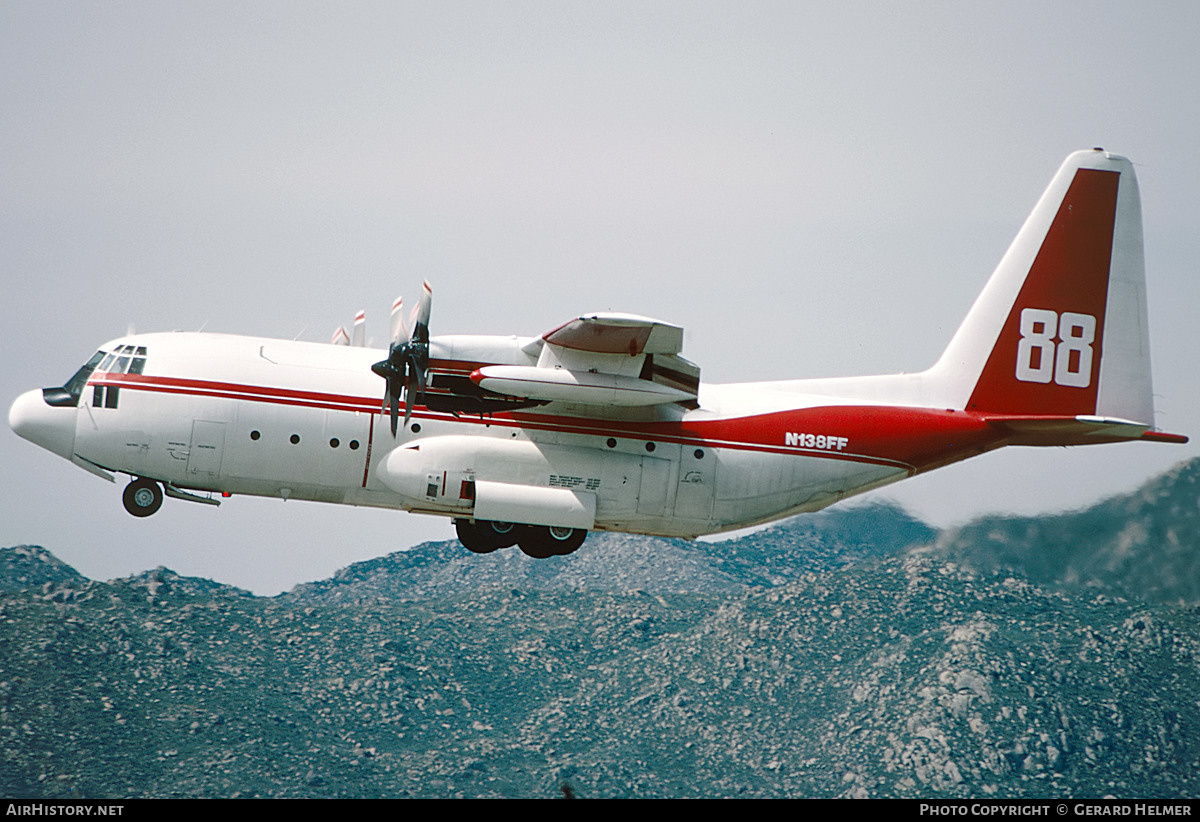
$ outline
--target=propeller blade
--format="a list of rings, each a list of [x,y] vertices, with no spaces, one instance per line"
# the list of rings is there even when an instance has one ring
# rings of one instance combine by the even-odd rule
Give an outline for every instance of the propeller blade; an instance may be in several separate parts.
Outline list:
[[[397,345],[408,339],[408,333],[403,320],[403,297],[398,297],[394,302],[391,311],[390,320],[391,342],[393,346]]]
[[[429,343],[428,322],[430,314],[432,289],[426,280],[417,306],[412,314],[412,332],[409,336],[402,320],[403,299],[398,297],[393,305],[391,315],[392,340],[386,359],[371,365],[372,371],[385,380],[384,404],[388,407],[393,438],[397,435],[400,397],[403,392],[405,406],[404,425],[408,426],[414,405],[423,404],[427,381],[426,374],[429,362]]]
[[[365,347],[365,310],[359,310],[355,316],[353,330],[353,336],[352,345],[355,347]]]
[[[406,366],[405,397],[405,404],[404,425],[407,429],[411,417],[411,413],[413,405],[412,380],[414,373],[411,369]]]
[[[426,388],[426,371],[428,355],[428,345],[415,342],[406,343],[404,352],[405,390],[405,426],[407,427],[411,414],[411,409],[416,405],[425,404],[424,396]]]
[[[422,342],[428,342],[428,328],[431,309],[432,289],[427,280],[423,282],[422,292],[417,305],[413,312],[411,319],[413,328],[410,339]]]
[[[398,391],[393,390],[390,385],[388,390],[389,400],[390,427],[393,438],[397,436],[399,406]],[[407,425],[408,407],[406,403],[406,423]]]
[[[391,425],[393,436],[396,434],[398,413],[398,398],[402,385],[398,385],[398,376],[394,362],[393,357],[397,350],[394,345],[388,359],[372,364],[371,370],[385,380],[384,407],[389,408],[391,419]]]
[[[339,326],[332,335],[331,344],[338,345],[346,346],[350,345],[350,338],[344,326]]]
[[[410,349],[408,352],[408,370],[410,375],[416,375],[418,382],[418,394],[423,395],[426,388],[426,371],[428,355],[428,350],[427,346],[422,346],[410,345]]]

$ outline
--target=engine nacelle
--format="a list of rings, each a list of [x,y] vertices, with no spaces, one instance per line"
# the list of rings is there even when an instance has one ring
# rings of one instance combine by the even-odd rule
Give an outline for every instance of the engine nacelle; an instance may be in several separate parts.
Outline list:
[[[648,380],[613,374],[571,370],[562,368],[497,365],[480,368],[471,374],[471,380],[484,389],[506,395],[551,401],[631,407],[646,406],[694,400],[695,394]]]
[[[635,455],[578,447],[537,444],[529,441],[475,436],[429,437],[394,449],[381,466],[381,481],[406,499],[406,506],[414,510],[517,523],[590,529],[595,525],[598,509],[609,517],[633,514],[638,509],[643,473],[642,458]]]

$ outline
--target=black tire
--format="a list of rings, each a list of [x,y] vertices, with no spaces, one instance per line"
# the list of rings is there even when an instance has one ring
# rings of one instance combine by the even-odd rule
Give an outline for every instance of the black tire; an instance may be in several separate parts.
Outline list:
[[[510,547],[516,543],[521,529],[511,523],[488,521],[483,520],[472,522],[465,519],[455,519],[455,525],[458,539],[467,549],[475,553],[490,553],[501,548]]]
[[[123,493],[123,503],[126,510],[132,515],[140,518],[147,517],[157,512],[163,503],[163,493],[159,484],[151,480],[143,479],[137,479],[130,482]]]
[[[541,559],[557,556],[567,555],[577,550],[586,539],[588,532],[583,529],[578,529],[538,526],[531,526],[522,534],[518,544],[522,552],[533,558]]]

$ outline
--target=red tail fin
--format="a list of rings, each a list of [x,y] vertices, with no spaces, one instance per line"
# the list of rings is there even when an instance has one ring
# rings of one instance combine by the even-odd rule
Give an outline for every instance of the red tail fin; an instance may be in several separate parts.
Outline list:
[[[1069,415],[1096,414],[1107,300],[1120,172],[1078,168],[1058,208],[968,402],[967,409],[1009,413],[1037,413]]]
[[[1125,158],[1098,149],[1075,152],[1067,158],[1033,210],[937,365],[926,376],[948,389],[956,408],[1001,415],[1071,418],[1092,417],[1130,422],[1152,429],[1154,422],[1147,323],[1140,199],[1132,164]]]

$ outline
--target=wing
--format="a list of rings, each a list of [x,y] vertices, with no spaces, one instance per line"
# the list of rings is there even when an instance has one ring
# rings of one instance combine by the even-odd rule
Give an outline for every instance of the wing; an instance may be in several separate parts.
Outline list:
[[[678,403],[686,407],[696,407],[700,369],[679,355],[683,338],[682,327],[636,315],[612,313],[593,313],[576,318],[543,335],[541,351],[535,366],[507,365],[484,366],[471,375],[471,379],[482,388],[499,394],[545,401],[557,401],[589,405],[630,407]]]
[[[566,349],[601,354],[627,354],[632,357],[643,353],[650,354],[678,355],[682,348],[683,328],[649,318],[629,314],[595,313],[576,318],[542,336],[546,342]]]

